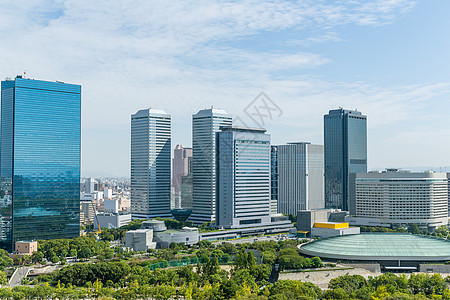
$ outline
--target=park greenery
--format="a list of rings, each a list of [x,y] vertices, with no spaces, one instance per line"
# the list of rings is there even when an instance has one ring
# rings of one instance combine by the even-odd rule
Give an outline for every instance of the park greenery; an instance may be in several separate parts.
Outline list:
[[[59,264],[60,268],[49,274],[25,278],[20,286],[13,288],[0,288],[0,299],[228,299],[255,300],[362,299],[366,300],[391,299],[450,299],[449,278],[428,274],[396,275],[388,273],[367,279],[358,275],[346,275],[331,280],[327,289],[323,290],[311,283],[289,280],[274,281],[275,269],[286,272],[295,271],[321,270],[336,267],[332,264],[323,264],[319,257],[308,258],[299,254],[297,246],[305,241],[294,240],[262,241],[234,244],[226,242],[215,244],[209,241],[203,241],[191,246],[173,243],[166,249],[149,250],[145,252],[137,252],[124,249],[111,242],[123,240],[126,231],[140,228],[143,220],[135,220],[127,225],[117,229],[102,229],[97,238],[92,233],[72,239],[61,239],[38,242],[38,251],[15,262],[21,264]],[[6,273],[3,271],[14,263],[5,252],[0,252],[0,283],[6,283]],[[191,224],[170,219],[162,219],[169,229],[178,229]],[[406,229],[390,229],[382,228],[366,228],[367,232],[401,232]],[[433,235],[443,238],[449,238],[448,229],[439,227]],[[412,233],[421,234],[419,227],[412,226],[407,230]]]

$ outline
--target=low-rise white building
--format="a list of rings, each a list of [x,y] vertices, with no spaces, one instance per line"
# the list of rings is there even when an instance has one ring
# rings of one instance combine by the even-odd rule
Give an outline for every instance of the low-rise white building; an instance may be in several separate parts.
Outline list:
[[[153,230],[151,229],[136,229],[138,230],[134,230],[128,231],[126,232],[125,241],[125,246],[129,248],[131,248],[135,251],[146,251],[149,249],[156,249],[157,242],[153,242]]]
[[[117,228],[128,224],[132,220],[131,218],[131,214],[124,214],[104,213],[98,213],[96,217],[94,219],[94,228],[98,228],[98,223],[100,226],[100,228]]]
[[[176,230],[154,231],[154,240],[159,243],[158,247],[163,248],[167,248],[172,243],[183,243],[187,245],[192,245],[199,242],[199,233],[197,228],[185,227],[181,230]]]

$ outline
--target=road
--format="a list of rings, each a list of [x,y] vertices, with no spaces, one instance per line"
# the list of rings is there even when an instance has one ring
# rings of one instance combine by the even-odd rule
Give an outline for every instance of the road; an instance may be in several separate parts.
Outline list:
[[[20,285],[22,280],[28,273],[30,268],[28,267],[19,267],[21,268],[16,269],[9,281],[11,288],[13,288],[16,286]]]

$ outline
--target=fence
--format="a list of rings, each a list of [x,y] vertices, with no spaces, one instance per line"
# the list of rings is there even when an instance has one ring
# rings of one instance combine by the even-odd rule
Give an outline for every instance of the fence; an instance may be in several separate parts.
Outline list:
[[[152,270],[154,270],[160,268],[177,267],[189,265],[196,264],[198,263],[203,264],[207,262],[208,258],[200,258],[194,257],[196,258],[185,258],[185,259],[169,261],[169,262],[165,261],[153,264],[148,267]],[[219,264],[228,264],[232,257],[228,256],[221,256],[223,257],[218,257]],[[210,260],[214,259],[214,257],[211,257]]]

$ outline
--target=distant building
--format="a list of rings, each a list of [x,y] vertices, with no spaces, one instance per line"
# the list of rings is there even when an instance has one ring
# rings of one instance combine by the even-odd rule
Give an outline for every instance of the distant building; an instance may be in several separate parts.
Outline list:
[[[108,188],[106,189],[104,189],[103,193],[103,197],[106,199],[112,199],[113,195],[113,193],[112,189]]]
[[[10,252],[14,251],[14,245],[16,241],[64,238],[73,238],[79,236],[80,228],[80,161],[81,139],[81,85],[26,79],[18,76],[13,80],[1,81],[1,137],[0,156],[1,163],[0,184],[0,247]]]
[[[348,218],[350,224],[354,225],[377,226],[396,226],[407,227],[412,224],[416,224],[421,227],[433,230],[439,226],[448,224],[448,182],[446,173],[423,172],[413,173],[396,169],[389,169],[382,172],[357,173],[355,181],[356,191],[356,213]]]
[[[125,247],[131,248],[135,251],[146,251],[149,249],[156,249],[157,242],[153,242],[153,230],[151,229],[138,229],[136,230],[131,230],[126,232],[125,237]]]
[[[324,116],[324,137],[325,191],[325,202],[326,208],[337,208],[348,211],[353,209],[350,192],[352,191],[351,182],[351,174],[367,172],[367,117],[358,111],[340,109],[330,110],[328,114]]]
[[[301,210],[296,213],[297,217],[297,230],[301,231],[309,235],[310,235],[315,223],[332,222],[336,222],[340,223],[345,222],[346,211],[344,211],[333,209],[317,209],[313,210]]]
[[[450,218],[450,173],[445,173],[447,174],[448,186],[448,212]]]
[[[94,201],[95,199],[95,194],[91,193],[82,193],[80,199],[82,201]]]
[[[172,242],[177,243],[183,243],[189,245],[193,245],[199,241],[199,233],[197,228],[184,227],[182,230],[174,230],[172,229],[168,230],[163,221],[155,220],[148,221],[143,221],[141,228],[144,229],[149,229],[153,230],[153,241],[157,242],[157,248],[165,248],[169,247]]]
[[[172,185],[174,189],[175,197],[175,202],[180,203],[182,184],[182,180],[183,176],[187,176],[189,172],[189,159],[192,158],[192,148],[185,148],[181,145],[177,145],[174,151],[173,166],[172,181]],[[175,205],[175,208],[181,208],[181,204],[179,205]]]
[[[277,157],[277,176],[273,175],[271,179],[276,181],[277,185],[278,213],[282,213],[296,215],[297,210],[320,209],[325,207],[324,196],[324,176],[323,145],[313,145],[310,143],[290,143],[286,145],[271,146],[276,149]],[[272,169],[275,164],[272,163]]]
[[[80,206],[81,211],[80,212],[80,224],[84,224],[87,223],[92,222],[94,221],[95,213],[95,208],[96,204],[94,202],[88,201],[81,201]]]
[[[360,234],[360,227],[350,227],[348,223],[325,222],[318,222],[313,225],[311,233],[311,237],[318,237],[325,238],[338,236],[345,235],[356,234]]]
[[[89,194],[94,193],[95,189],[95,179],[91,177],[87,178],[86,177],[85,184],[85,192]]]
[[[271,223],[271,216],[270,179],[271,173],[270,158],[271,154],[270,135],[265,133],[266,129],[259,129],[235,127],[221,127],[221,132],[217,132],[217,168],[216,195],[217,199],[216,212],[216,227],[233,228],[259,226]]]
[[[197,228],[184,227],[183,229],[179,230],[169,230],[158,232],[154,232],[154,239],[158,244],[158,248],[165,248],[169,247],[171,243],[183,243],[187,245],[191,245],[195,244],[199,242],[199,233]]]
[[[209,109],[200,110],[197,114],[193,115],[192,128],[193,154],[193,162],[192,166],[193,170],[193,195],[192,214],[189,220],[199,225],[205,222],[211,222],[215,220],[216,182],[216,134],[221,126],[232,126],[232,118],[228,113],[223,110],[211,108]]]
[[[15,244],[15,254],[26,255],[31,255],[35,252],[38,251],[38,245],[37,241],[17,241]]]
[[[171,203],[171,116],[162,110],[150,109],[144,109],[139,111],[131,116],[131,210],[133,218],[141,218],[170,217]]]
[[[99,224],[101,229],[102,228],[118,228],[122,226],[127,225],[132,219],[131,214],[125,214],[103,213],[97,213],[97,215],[94,219],[94,228],[97,229]]]
[[[114,199],[112,200],[104,200],[104,211],[106,212],[119,213],[119,201],[118,199]]]

